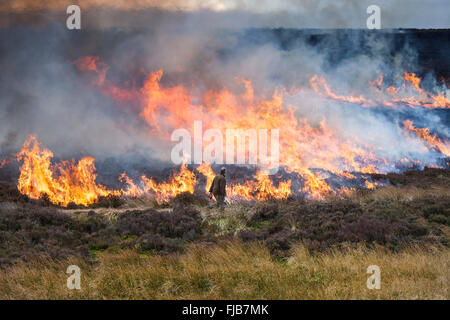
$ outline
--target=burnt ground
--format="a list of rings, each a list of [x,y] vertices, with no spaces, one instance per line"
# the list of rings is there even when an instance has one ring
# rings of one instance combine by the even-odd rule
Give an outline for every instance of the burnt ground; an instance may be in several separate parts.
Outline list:
[[[245,242],[258,241],[267,246],[276,258],[286,258],[293,243],[302,242],[312,251],[321,251],[362,242],[369,246],[380,245],[396,250],[413,245],[423,246],[430,245],[449,247],[450,231],[450,170],[426,168],[422,171],[411,171],[400,174],[372,175],[373,179],[389,180],[392,185],[373,190],[358,190],[346,198],[331,198],[323,201],[297,200],[255,202],[230,205],[222,212],[216,209],[209,209],[204,198],[188,194],[181,194],[164,208],[144,208],[128,209],[121,199],[105,199],[104,205],[113,209],[95,208],[64,210],[54,206],[44,199],[32,200],[20,194],[13,185],[0,183],[0,267],[8,266],[19,260],[29,261],[42,256],[58,259],[74,256],[92,260],[101,252],[133,248],[144,254],[158,253],[169,254],[183,252],[187,244],[194,242],[209,244],[226,239],[235,238]]]

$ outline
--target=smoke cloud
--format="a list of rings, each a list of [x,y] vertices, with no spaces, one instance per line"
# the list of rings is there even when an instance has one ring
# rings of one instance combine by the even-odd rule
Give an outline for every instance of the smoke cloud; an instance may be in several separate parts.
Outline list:
[[[163,14],[175,23],[179,17],[188,14],[191,18],[195,18],[197,24],[203,24],[215,26],[219,25],[230,28],[236,25],[250,27],[326,28],[365,28],[367,16],[366,10],[369,5],[375,4],[381,7],[383,28],[450,28],[450,22],[448,16],[450,4],[447,0],[431,0],[427,1],[415,0],[380,0],[375,2],[371,0],[342,0],[338,1],[322,0],[192,0],[168,0],[164,1],[154,0],[46,0],[11,0],[0,4],[0,11],[3,15],[2,23],[9,25],[17,22],[21,23],[51,20],[51,16],[59,13],[59,17],[63,18],[67,7],[72,4],[77,4],[84,10],[93,12],[89,26],[103,28],[132,26],[142,28],[148,26],[149,18]]]
[[[390,84],[400,86],[404,72],[423,72],[415,47],[407,37],[400,41],[390,33],[374,33],[356,30],[344,32],[316,30],[258,29],[253,27],[273,27],[356,28],[365,26],[365,1],[336,2],[314,1],[196,1],[187,2],[177,1],[79,1],[80,6],[87,9],[83,24],[91,27],[85,30],[70,32],[56,19],[50,18],[38,29],[33,22],[27,27],[17,17],[41,10],[58,11],[65,7],[64,1],[30,1],[22,0],[0,5],[0,11],[18,15],[8,21],[8,28],[1,29],[0,142],[2,152],[16,152],[31,132],[60,157],[90,155],[97,158],[118,157],[129,154],[169,161],[170,148],[166,138],[148,134],[153,129],[142,116],[140,101],[113,99],[95,84],[97,74],[80,71],[74,62],[81,57],[96,56],[106,67],[106,81],[118,88],[139,92],[149,73],[164,70],[160,83],[163,89],[181,85],[189,91],[194,105],[204,92],[226,89],[241,95],[245,88],[237,79],[250,79],[256,95],[269,99],[280,87],[286,90],[284,103],[290,106],[297,119],[306,119],[311,127],[319,127],[324,118],[342,141],[358,138],[361,145],[371,145],[376,155],[391,160],[384,170],[395,170],[392,164],[406,156],[434,166],[443,156],[427,147],[422,140],[405,136],[402,120],[411,119],[419,127],[426,127],[444,140],[449,137],[448,123],[441,110],[369,108],[356,104],[327,99],[312,90],[310,81],[315,75],[325,78],[329,87],[341,95],[363,95],[370,100],[381,94],[369,89],[369,83],[383,73]],[[390,27],[412,24],[421,1],[382,2],[379,6],[389,8],[383,17],[383,26]],[[432,92],[443,87],[434,71],[427,71],[422,84]],[[432,14],[434,25],[446,26],[436,10],[422,11],[428,18],[420,18],[414,26],[422,27]],[[178,129],[161,120],[160,125],[168,130]],[[436,5],[447,6],[445,1],[436,1]]]

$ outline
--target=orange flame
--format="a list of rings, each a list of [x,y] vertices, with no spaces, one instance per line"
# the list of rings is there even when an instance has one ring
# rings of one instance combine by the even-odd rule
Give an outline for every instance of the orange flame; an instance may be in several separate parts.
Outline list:
[[[386,95],[390,97],[391,100],[386,100],[382,90],[384,77],[381,73],[377,79],[369,82],[370,86],[376,89],[377,93],[382,95],[380,98],[372,99],[365,98],[364,96],[348,96],[336,94],[327,83],[324,77],[319,77],[318,75],[314,75],[310,80],[310,85],[314,92],[320,95],[334,100],[358,104],[363,107],[369,108],[377,105],[377,104],[389,107],[395,107],[395,104],[402,103],[410,107],[421,106],[427,108],[450,108],[450,99],[447,98],[445,93],[441,92],[437,94],[428,93],[424,89],[420,87],[421,79],[414,73],[405,72],[403,76],[404,83],[400,87],[390,86],[386,88]],[[409,95],[408,84],[419,95]]]
[[[410,106],[422,106],[426,108],[450,108],[450,100],[446,97],[444,91],[437,94],[427,93],[424,89],[420,87],[421,80],[415,73],[411,73],[405,72],[403,79],[406,82],[400,87],[395,87],[391,86],[387,88],[387,93],[392,97],[392,102],[397,103],[399,102],[404,103]],[[409,84],[418,94],[418,96],[404,96],[407,92],[407,88],[406,84]],[[399,95],[403,91],[403,96]]]
[[[4,159],[0,161],[0,169],[8,165],[12,162],[12,159],[8,158],[4,158]]]
[[[261,172],[257,172],[254,177],[257,181],[246,181],[244,185],[238,184],[232,184],[227,187],[227,196],[232,200],[251,200],[255,199],[259,200],[278,199],[285,199],[289,197],[291,193],[291,180],[279,182],[278,188],[274,186],[272,181],[267,174]],[[195,169],[207,177],[207,181],[205,190],[207,193],[215,175],[209,164],[204,163]]]
[[[207,178],[207,181],[205,187],[205,192],[208,193],[209,193],[209,187],[210,187],[215,176],[215,175],[211,167],[208,163],[204,163],[202,164],[196,168],[197,171],[202,174]]]
[[[303,192],[311,194],[312,198],[317,199],[322,199],[332,191],[328,184],[319,175],[314,173],[309,170],[305,169],[303,173],[303,177],[306,178],[305,183],[305,184],[302,190]]]
[[[310,80],[310,84],[315,92],[333,99],[335,100],[353,103],[357,103],[365,107],[369,107],[369,104],[373,104],[373,101],[367,99],[362,96],[347,96],[335,94],[330,88],[327,83],[324,77],[319,77],[315,74]]]
[[[361,142],[355,135],[343,138],[325,119],[314,124],[295,113],[310,106],[290,105],[287,98],[290,94],[285,88],[277,88],[271,92],[263,92],[257,96],[250,81],[243,79],[238,79],[244,90],[238,95],[225,88],[199,93],[181,85],[169,86],[162,85],[163,70],[159,70],[148,74],[142,88],[123,89],[115,86],[106,77],[109,67],[96,57],[83,57],[73,63],[82,71],[95,73],[98,77],[92,84],[99,87],[103,93],[119,101],[133,100],[138,102],[139,114],[149,127],[149,134],[152,138],[168,141],[171,132],[178,128],[191,128],[195,120],[202,120],[205,130],[212,127],[223,132],[227,129],[280,129],[280,164],[289,173],[296,173],[303,178],[303,186],[298,190],[292,190],[292,180],[282,181],[276,186],[270,177],[258,171],[253,179],[241,184],[230,184],[227,191],[230,199],[261,200],[272,198],[286,199],[294,192],[302,192],[315,199],[320,199],[335,191],[327,184],[327,171],[344,179],[357,179],[352,172],[377,173],[388,160],[374,154],[374,148]],[[18,190],[36,199],[46,193],[52,202],[63,205],[73,202],[79,204],[89,204],[96,201],[99,196],[111,194],[137,197],[147,194],[154,196],[159,202],[166,201],[182,192],[193,193],[197,182],[196,175],[184,165],[166,182],[158,182],[143,175],[137,184],[124,173],[118,179],[128,186],[123,190],[109,190],[95,183],[95,173],[94,159],[89,157],[81,159],[78,163],[65,161],[51,166],[52,153],[45,149],[41,151],[35,137],[31,136],[18,156],[23,162]],[[342,95],[333,91],[324,78],[317,75],[311,76],[309,93],[334,100],[357,104],[366,108],[380,105],[395,107],[400,102],[410,107],[450,108],[447,91],[435,94],[427,93],[421,86],[421,79],[413,73],[405,73],[402,78],[403,84],[399,87],[390,86],[384,89],[384,79],[382,74],[370,84],[378,90],[372,91],[377,96],[368,98],[361,95]],[[450,154],[448,143],[429,133],[427,128],[415,128],[407,120],[404,124],[406,131],[414,133],[429,146],[447,156]],[[196,168],[197,172],[206,176],[208,189],[215,174],[207,163]],[[368,189],[375,187],[372,182],[366,180],[365,185]],[[293,91],[304,92],[302,88]],[[318,172],[312,168],[321,168]]]
[[[324,120],[318,125],[312,126],[306,118],[300,118],[294,115],[294,110],[300,107],[286,104],[284,96],[289,95],[284,88],[278,88],[266,99],[264,94],[256,98],[251,82],[243,79],[239,80],[246,90],[241,94],[235,94],[226,89],[215,91],[211,90],[199,96],[194,96],[186,87],[179,85],[167,87],[161,85],[163,71],[159,70],[149,74],[142,88],[137,91],[142,103],[140,114],[150,127],[150,135],[159,137],[168,137],[175,128],[190,128],[195,120],[201,120],[204,125],[213,125],[215,129],[221,130],[237,128],[245,130],[251,128],[282,129],[280,136],[280,164],[286,167],[288,171],[300,174],[306,182],[306,186],[300,191],[308,193],[310,197],[321,198],[320,194],[330,192],[330,188],[320,173],[310,173],[309,168],[316,167],[348,179],[356,178],[349,172],[376,173],[380,164],[386,164],[387,160],[373,154],[372,147],[359,142],[358,137],[350,137],[344,142],[339,136]],[[405,83],[402,88],[387,87],[387,95],[392,97],[391,101],[386,100],[386,95],[379,99],[369,99],[359,95],[344,96],[333,92],[324,77],[314,76],[310,79],[310,86],[316,94],[335,100],[358,104],[364,107],[372,107],[380,104],[391,107],[400,101],[410,106],[439,107],[450,107],[442,93],[434,102],[425,101],[434,95],[424,93],[420,86],[420,79],[413,73],[405,73],[403,79]],[[246,185],[234,186],[235,193],[240,194],[245,198],[249,198],[255,188]],[[400,96],[408,82],[419,93],[419,97],[408,97]],[[382,73],[372,84],[382,90],[383,82]],[[210,181],[213,176],[212,172],[203,172]]]
[[[76,165],[74,161],[64,161],[58,164],[51,166],[51,161],[53,154],[49,149],[41,148],[35,136],[30,135],[28,139],[24,144],[22,149],[17,155],[18,160],[23,162],[20,171],[18,186],[19,191],[24,194],[33,199],[40,199],[45,193],[52,203],[65,206],[72,202],[81,205],[88,205],[97,201],[99,196],[107,196],[111,194],[119,195],[118,192],[108,190],[104,187],[95,183],[96,176],[95,171],[94,158],[90,157],[82,158]]]
[[[166,202],[177,195],[186,192],[193,193],[197,180],[195,174],[192,172],[183,164],[181,167],[179,172],[175,174],[166,182],[159,183],[152,179],[145,176],[141,176],[141,183],[142,187],[138,187],[124,172],[120,177],[119,180],[126,183],[127,188],[121,190],[122,195],[130,197],[139,197],[145,195],[151,196],[159,203]]]
[[[414,128],[412,120],[405,120],[403,123],[405,130],[415,133],[419,138],[432,148],[436,149],[440,152],[450,158],[450,144],[448,141],[442,142],[437,135],[431,135],[428,128]]]
[[[185,192],[193,193],[196,183],[196,177],[194,173],[187,169],[187,167],[183,164],[181,167],[180,172],[172,176],[168,182],[157,183],[153,179],[142,176],[142,180],[144,184],[144,191],[154,195],[158,202],[167,201],[174,197],[178,194]]]

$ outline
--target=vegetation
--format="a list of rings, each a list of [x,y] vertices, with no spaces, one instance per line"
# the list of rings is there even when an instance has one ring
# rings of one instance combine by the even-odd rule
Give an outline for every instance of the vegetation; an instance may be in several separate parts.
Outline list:
[[[426,248],[410,248],[398,254],[380,246],[370,250],[360,246],[312,255],[304,246],[297,245],[292,248],[290,257],[286,260],[273,259],[268,249],[263,245],[256,243],[244,245],[236,242],[224,242],[213,246],[190,245],[184,254],[166,256],[156,255],[140,255],[135,251],[126,250],[115,253],[100,254],[96,263],[92,264],[76,258],[59,261],[44,259],[18,264],[12,269],[0,271],[0,299],[448,299],[448,276],[450,253],[448,249]],[[66,268],[74,263],[81,268],[81,290],[68,290],[66,286]],[[368,276],[366,272],[368,265],[378,265],[381,270],[381,290],[370,290],[365,286]]]
[[[228,205],[224,211],[208,208],[204,196],[181,194],[165,205],[156,204],[147,199],[103,199],[106,207],[61,209],[44,200],[30,200],[7,185],[0,185],[0,298],[99,298],[135,298],[139,299],[202,298],[338,299],[382,298],[393,299],[448,299],[450,241],[450,177],[447,170],[428,169],[422,172],[388,176],[392,184],[373,190],[356,190],[345,198],[331,197],[323,201],[301,200],[276,200]],[[68,275],[64,272],[69,264],[76,264],[82,268],[82,291],[69,291],[65,285]],[[382,290],[366,289],[367,267],[373,264],[380,266],[382,273]],[[386,176],[374,174],[374,179],[386,180]]]

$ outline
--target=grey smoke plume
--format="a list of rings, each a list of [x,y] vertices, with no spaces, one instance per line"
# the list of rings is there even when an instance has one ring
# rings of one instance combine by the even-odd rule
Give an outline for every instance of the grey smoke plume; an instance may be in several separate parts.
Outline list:
[[[164,1],[154,0],[35,0],[11,0],[0,4],[0,11],[4,16],[2,23],[6,24],[23,23],[30,19],[35,23],[39,21],[48,21],[50,12],[62,18],[66,8],[72,4],[77,4],[84,10],[97,12],[89,20],[89,25],[102,28],[117,27],[146,27],[149,22],[149,18],[156,19],[163,15],[174,23],[182,16],[187,15],[191,18],[195,17],[195,25],[203,24],[209,26],[235,27],[237,17],[239,26],[252,27],[318,28],[366,28],[366,10],[369,5],[378,5],[382,10],[382,28],[450,28],[450,22],[448,16],[450,4],[447,0],[398,0],[394,1],[384,0],[252,0],[169,0]]]
[[[128,87],[133,80],[137,89],[142,85],[143,79],[139,73],[164,69],[163,86],[182,84],[196,92],[227,87],[236,92],[242,92],[242,86],[236,83],[236,77],[251,80],[257,94],[265,94],[281,86],[287,88],[307,88],[307,92],[290,95],[286,100],[293,106],[296,116],[306,118],[311,125],[318,125],[324,117],[344,141],[351,136],[358,136],[362,143],[374,146],[379,155],[395,161],[407,155],[430,164],[437,164],[439,154],[425,149],[421,141],[407,139],[401,129],[401,121],[405,118],[420,119],[419,124],[445,137],[449,136],[448,127],[439,112],[410,109],[408,116],[397,111],[372,110],[324,99],[310,94],[309,81],[314,74],[325,76],[330,87],[343,94],[363,93],[369,96],[368,85],[381,72],[393,79],[407,71],[414,72],[419,69],[415,50],[410,47],[407,41],[394,50],[393,38],[366,32],[350,32],[343,38],[327,36],[317,45],[310,43],[308,33],[320,36],[323,31],[309,31],[296,35],[293,30],[266,30],[246,29],[253,26],[278,26],[282,25],[332,28],[365,26],[364,1],[349,1],[354,4],[349,10],[342,2],[306,1],[281,1],[279,5],[257,6],[250,2],[230,2],[230,8],[224,11],[211,9],[191,12],[146,11],[133,13],[95,8],[85,14],[86,24],[96,28],[72,32],[67,30],[56,20],[49,26],[37,28],[22,28],[16,24],[1,31],[0,144],[2,151],[17,151],[29,133],[33,133],[59,156],[93,155],[98,158],[128,154],[142,154],[147,157],[167,160],[170,149],[165,140],[147,136],[149,127],[139,115],[139,110],[133,103],[113,101],[92,84],[92,79],[79,72],[73,63],[77,58],[90,55],[97,56],[109,66],[107,79],[120,87]],[[114,23],[125,26],[133,20],[132,26],[146,25],[144,29],[113,29]],[[401,6],[397,4],[391,13],[393,27]],[[308,16],[312,9],[317,14],[303,20],[295,20],[296,15]],[[431,74],[428,82],[433,90],[435,77]]]

